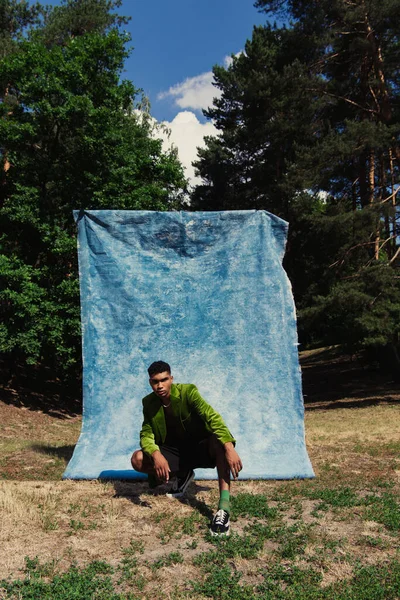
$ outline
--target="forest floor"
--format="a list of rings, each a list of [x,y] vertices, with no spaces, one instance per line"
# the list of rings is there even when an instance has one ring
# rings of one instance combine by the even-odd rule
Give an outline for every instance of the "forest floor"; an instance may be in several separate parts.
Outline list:
[[[337,600],[373,598],[387,600],[400,598],[400,386],[362,363],[360,358],[347,356],[335,348],[301,352],[305,403],[306,440],[316,479],[299,481],[245,481],[234,484],[232,535],[227,539],[210,538],[207,525],[217,504],[217,482],[194,481],[185,499],[180,501],[149,493],[145,482],[60,481],[60,477],[70,457],[79,434],[81,422],[78,400],[61,401],[55,388],[44,394],[30,386],[0,386],[0,598],[103,599],[179,599],[210,598],[240,600],[287,598],[295,600],[333,598]]]

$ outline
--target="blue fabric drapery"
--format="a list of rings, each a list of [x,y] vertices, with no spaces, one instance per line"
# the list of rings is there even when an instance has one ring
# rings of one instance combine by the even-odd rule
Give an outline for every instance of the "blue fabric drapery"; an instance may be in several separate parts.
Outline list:
[[[244,465],[240,478],[275,478],[314,477],[304,441],[304,414],[297,346],[296,319],[291,287],[282,265],[288,223],[264,211],[187,212],[115,211],[98,210],[73,213],[77,222],[83,339],[83,418],[82,431],[73,456],[64,474],[64,478],[143,478],[130,468],[130,456],[138,446],[142,419],[141,398],[151,391],[148,383],[147,366],[156,359],[170,362],[176,382],[196,384],[201,394],[222,416],[237,440],[237,448]],[[197,478],[216,478],[216,470],[197,470]]]

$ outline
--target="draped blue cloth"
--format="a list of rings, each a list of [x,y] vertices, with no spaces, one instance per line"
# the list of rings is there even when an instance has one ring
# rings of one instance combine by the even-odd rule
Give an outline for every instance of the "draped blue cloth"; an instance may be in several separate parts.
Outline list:
[[[187,212],[115,211],[74,211],[77,223],[83,341],[83,430],[63,478],[145,478],[130,467],[130,456],[139,446],[139,434],[142,422],[142,397],[151,392],[146,369],[152,361],[162,360],[171,364],[175,382],[196,384],[202,396],[221,414],[237,441],[237,449],[244,465],[240,478],[275,478],[314,477],[304,440],[304,413],[298,357],[295,309],[290,284],[282,265],[288,223],[264,211]],[[217,471],[198,469],[196,478],[215,479]]]

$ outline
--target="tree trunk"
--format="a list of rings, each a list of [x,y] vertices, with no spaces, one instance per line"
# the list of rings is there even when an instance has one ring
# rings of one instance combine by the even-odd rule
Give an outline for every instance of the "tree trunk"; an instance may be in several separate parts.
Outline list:
[[[397,235],[396,208],[396,191],[395,187],[394,164],[393,153],[392,148],[389,148],[389,163],[391,183],[391,228],[393,239],[391,242],[392,249],[391,256],[392,259],[395,255],[397,247],[397,241],[396,243]]]
[[[368,185],[368,191],[369,205],[372,206],[375,202],[375,153],[374,149],[370,149],[369,160]],[[379,261],[380,230],[379,225],[379,218],[377,218],[376,227],[374,234],[374,259]]]
[[[5,148],[3,155],[3,169],[6,173],[10,168],[10,163],[8,160],[7,154],[7,150]],[[6,89],[5,88],[4,99],[8,96],[8,85]],[[7,116],[9,116],[12,114],[11,110],[8,114],[7,112]]]
[[[384,71],[384,65],[381,48],[379,44],[375,33],[368,20],[368,16],[365,14],[365,20],[367,32],[367,38],[371,45],[372,57],[375,75],[378,85],[380,100],[380,112],[381,120],[386,123],[390,121],[392,116],[389,94],[387,89]]]

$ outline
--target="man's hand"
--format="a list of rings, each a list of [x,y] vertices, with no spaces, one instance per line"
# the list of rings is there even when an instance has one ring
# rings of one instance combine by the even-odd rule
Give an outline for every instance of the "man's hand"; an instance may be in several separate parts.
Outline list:
[[[152,458],[154,463],[154,467],[155,473],[158,479],[164,483],[166,483],[169,481],[169,477],[170,471],[169,464],[165,457],[164,457],[160,451],[157,450],[152,454]]]
[[[232,443],[228,442],[228,443],[224,444],[226,460],[229,466],[229,468],[234,480],[236,480],[239,474],[243,467],[241,460]]]

